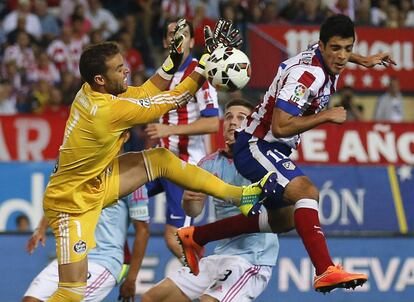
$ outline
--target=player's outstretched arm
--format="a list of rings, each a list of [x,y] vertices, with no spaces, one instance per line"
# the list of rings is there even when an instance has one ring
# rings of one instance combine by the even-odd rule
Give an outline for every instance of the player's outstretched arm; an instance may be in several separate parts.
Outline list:
[[[34,231],[32,235],[28,241],[26,246],[26,250],[31,256],[37,247],[39,242],[40,242],[42,246],[45,246],[46,240],[46,232],[48,225],[47,221],[45,217],[42,217],[41,221],[40,221],[38,226]]]
[[[129,269],[128,273],[124,281],[120,287],[120,297],[121,301],[134,301],[136,290],[136,279],[144,258],[147,245],[150,236],[149,225],[147,222],[135,220],[133,223],[135,230],[135,235],[131,258]]]
[[[367,68],[371,68],[377,65],[382,65],[386,67],[388,67],[391,65],[396,65],[396,63],[393,59],[389,53],[382,53],[382,52],[377,54],[368,56],[364,56],[359,54],[353,53],[351,55],[349,62],[350,62],[363,66]]]
[[[186,214],[187,215],[191,217],[197,217],[202,211],[203,210],[207,195],[203,193],[195,192],[187,190],[185,190],[183,195],[182,202],[182,206]]]

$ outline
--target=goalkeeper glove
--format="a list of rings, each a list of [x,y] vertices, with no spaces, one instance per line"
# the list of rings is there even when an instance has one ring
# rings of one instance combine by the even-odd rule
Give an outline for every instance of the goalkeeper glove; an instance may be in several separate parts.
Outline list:
[[[221,18],[216,24],[213,33],[209,26],[205,26],[204,31],[205,44],[208,52],[211,54],[216,48],[220,46],[238,48],[242,45],[243,41],[240,32],[237,28],[233,28],[233,24],[232,21]]]
[[[182,46],[184,39],[183,31],[186,25],[186,19],[181,19],[177,21],[177,24],[174,31],[174,34],[169,46],[169,55],[162,65],[158,72],[161,77],[167,80],[171,80],[174,74],[178,69],[181,64],[183,56],[184,50]]]

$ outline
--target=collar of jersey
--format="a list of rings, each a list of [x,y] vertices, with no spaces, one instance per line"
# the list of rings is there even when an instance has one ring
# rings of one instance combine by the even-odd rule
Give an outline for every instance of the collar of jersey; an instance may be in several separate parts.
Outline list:
[[[185,70],[192,61],[193,58],[191,54],[189,54],[185,61],[183,63],[180,67],[178,71],[181,72]]]
[[[325,71],[329,74],[328,69],[327,69],[325,64],[321,53],[319,47],[317,47],[315,51],[315,54],[318,60]]]

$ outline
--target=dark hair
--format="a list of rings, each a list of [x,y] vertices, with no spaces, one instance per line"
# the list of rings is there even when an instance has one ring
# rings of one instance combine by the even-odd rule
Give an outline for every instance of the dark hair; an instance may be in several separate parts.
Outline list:
[[[28,217],[24,214],[21,214],[17,216],[16,219],[16,223],[17,225],[21,223],[21,221],[25,220],[28,221],[29,221]]]
[[[166,39],[167,37],[168,32],[168,28],[169,24],[174,23],[178,23],[176,22],[180,19],[176,18],[178,19],[172,19],[168,20],[164,23],[163,30],[163,38]],[[190,22],[187,20],[186,19],[186,24],[189,28],[190,36],[190,38],[194,38],[194,28],[192,22]]]
[[[319,38],[322,43],[326,45],[331,38],[335,36],[338,36],[342,38],[348,38],[352,37],[355,41],[355,36],[354,25],[353,21],[347,16],[341,14],[337,14],[327,18],[321,26],[320,31],[320,36]]]
[[[232,99],[226,104],[225,109],[226,110],[233,106],[242,106],[247,108],[252,111],[253,111],[255,107],[248,101],[244,99]]]
[[[103,43],[94,44],[87,47],[82,53],[80,58],[79,67],[80,72],[82,79],[90,84],[94,84],[94,77],[97,75],[103,75],[107,72],[107,68],[106,61],[112,57],[120,52],[118,45],[114,42],[101,42]]]

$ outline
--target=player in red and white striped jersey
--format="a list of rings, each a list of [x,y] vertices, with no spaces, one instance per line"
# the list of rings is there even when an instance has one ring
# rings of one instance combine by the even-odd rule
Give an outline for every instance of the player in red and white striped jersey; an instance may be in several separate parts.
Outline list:
[[[206,155],[204,140],[204,134],[206,134],[218,131],[219,125],[219,113],[216,90],[206,81],[200,90],[197,91],[193,102],[189,102],[186,106],[169,112],[160,119],[160,123],[148,125],[146,131],[151,138],[160,139],[161,146],[167,148],[175,154],[181,159],[191,164],[195,164]],[[178,228],[183,226],[192,224],[191,218],[186,216],[181,206],[183,192],[182,188],[164,179],[160,179],[149,185],[149,194],[153,194],[162,190],[166,192],[167,205],[165,235],[167,245],[172,252],[179,258],[181,257],[181,250],[175,238],[175,233]],[[186,26],[183,33],[185,37],[183,44],[184,54],[181,66],[172,78],[169,89],[173,89],[197,67],[198,61],[192,57],[191,50],[194,44],[194,31],[191,23],[187,22]],[[175,26],[177,22],[171,22],[166,24],[164,32],[164,46],[167,48],[173,36]]]
[[[277,176],[274,198],[265,202],[269,212],[269,218],[257,215],[246,218],[241,215],[229,218],[222,222],[194,228],[189,235],[189,228],[179,230],[180,241],[184,233],[193,240],[195,244],[188,244],[192,240],[187,240],[186,246],[192,245],[194,250],[200,250],[200,246],[214,240],[231,237],[245,233],[259,232],[263,230],[275,230],[275,225],[287,217],[293,220],[297,231],[316,269],[314,284],[315,291],[328,292],[338,287],[353,288],[366,282],[368,275],[348,273],[339,266],[333,264],[318,217],[318,207],[319,191],[311,181],[289,157],[292,150],[296,148],[300,141],[300,134],[319,125],[326,123],[342,124],[346,119],[346,110],[342,107],[336,107],[325,110],[329,102],[330,95],[334,93],[339,75],[349,61],[370,67],[380,64],[394,63],[387,53],[364,57],[351,53],[355,40],[354,23],[345,15],[336,15],[327,19],[320,29],[320,40],[318,44],[281,63],[273,82],[255,111],[247,118],[244,129],[239,132],[233,148],[235,166],[241,175],[254,182],[270,171],[274,171]],[[257,206],[245,210],[247,217],[257,211]],[[233,231],[230,226],[239,225],[237,232]],[[288,215],[280,216],[285,210]]]

